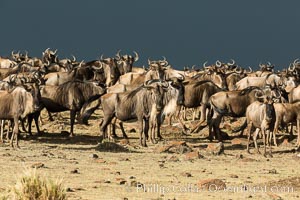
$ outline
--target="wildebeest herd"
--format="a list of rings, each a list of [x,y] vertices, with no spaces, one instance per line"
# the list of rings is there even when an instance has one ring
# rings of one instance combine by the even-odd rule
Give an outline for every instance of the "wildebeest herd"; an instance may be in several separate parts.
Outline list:
[[[26,119],[28,124],[28,134],[32,136],[31,125],[34,119],[37,130],[37,135],[41,134],[39,127],[39,117],[42,109],[46,109],[52,119],[51,113],[66,111],[70,110],[70,136],[74,136],[74,122],[87,124],[89,118],[96,109],[100,108],[103,112],[103,119],[99,119],[100,127],[100,135],[99,140],[106,139],[112,140],[117,136],[115,132],[117,121],[123,133],[123,137],[127,138],[122,122],[134,120],[138,122],[139,128],[139,141],[142,146],[147,146],[146,142],[148,138],[153,143],[157,143],[157,139],[162,139],[160,132],[160,127],[166,117],[170,125],[177,119],[182,129],[182,134],[190,134],[199,131],[203,126],[208,126],[210,141],[215,139],[221,141],[229,136],[220,130],[220,125],[224,116],[236,117],[246,117],[246,121],[241,127],[234,131],[243,133],[245,128],[248,139],[248,145],[253,132],[253,140],[258,153],[257,136],[263,137],[264,146],[264,155],[266,155],[266,145],[268,145],[271,153],[272,138],[276,146],[276,134],[279,129],[290,129],[290,134],[293,134],[293,124],[297,125],[298,140],[295,146],[300,147],[300,88],[298,84],[300,80],[300,63],[298,59],[292,62],[287,68],[280,71],[274,71],[274,67],[271,63],[259,64],[260,69],[255,71],[238,66],[234,60],[227,62],[217,61],[209,66],[204,62],[203,67],[180,70],[174,70],[164,56],[161,60],[148,60],[147,67],[138,67],[134,64],[139,58],[138,52],[131,55],[125,55],[118,51],[114,57],[101,58],[87,62],[80,62],[73,58],[60,59],[55,51],[48,48],[42,54],[42,58],[30,57],[26,54],[12,52],[8,58],[0,57],[0,85],[1,89],[0,96],[1,142],[4,142],[5,119],[9,121],[6,136],[8,141],[10,134],[9,129],[12,128],[10,143],[12,147],[15,138],[18,147],[19,124],[25,127]],[[199,122],[193,127],[187,128],[185,121],[187,109],[193,109],[194,117],[199,114]]]

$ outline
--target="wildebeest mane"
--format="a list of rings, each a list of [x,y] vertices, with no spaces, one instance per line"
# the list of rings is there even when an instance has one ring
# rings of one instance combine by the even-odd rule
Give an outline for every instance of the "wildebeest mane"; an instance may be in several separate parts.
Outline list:
[[[250,86],[240,91],[239,94],[240,96],[244,95],[249,94],[252,90],[257,89],[261,90],[261,88],[256,86]]]
[[[215,83],[210,80],[201,80],[203,81],[199,81],[195,83],[194,82],[194,87],[196,87],[203,84],[208,83],[212,83],[213,85],[218,87],[219,88]]]

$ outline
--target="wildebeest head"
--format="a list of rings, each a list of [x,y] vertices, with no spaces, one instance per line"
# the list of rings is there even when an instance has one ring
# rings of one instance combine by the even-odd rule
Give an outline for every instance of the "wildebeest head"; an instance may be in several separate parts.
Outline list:
[[[165,60],[153,61],[152,61],[149,59],[148,58],[149,70],[146,75],[146,80],[156,79],[165,80],[165,70],[166,70],[168,66],[168,62],[164,59]]]
[[[169,85],[168,84],[167,82],[160,82],[162,81],[155,79],[157,80],[149,80],[144,83],[143,87],[148,89],[149,91],[150,89],[150,94],[155,101],[156,109],[158,112],[162,111],[164,105],[163,104],[164,93],[167,89]],[[145,100],[147,100],[146,98]]]
[[[48,48],[43,52],[42,61],[45,63],[56,63],[58,62],[58,58],[56,54],[57,53],[57,49],[54,51],[50,50],[50,48]]]
[[[183,105],[184,103],[184,86],[183,84],[184,78],[183,74],[182,77],[179,78],[175,77],[170,79],[169,81],[171,81],[171,86],[177,89],[179,93],[178,95],[177,104],[178,105]]]
[[[116,59],[117,65],[119,69],[121,75],[132,71],[132,67],[134,62],[138,61],[139,57],[137,53],[137,52],[134,51],[135,56],[129,55],[120,55],[120,51],[122,50],[119,50],[116,55]]]
[[[24,84],[23,86],[27,92],[28,92],[32,95],[33,99],[33,102],[31,102],[33,106],[34,111],[38,111],[41,107],[41,94],[39,89],[39,85],[36,83],[32,83],[34,84]]]
[[[114,85],[116,83],[120,76],[120,72],[116,64],[116,59],[114,58],[103,58],[103,56],[102,54],[100,60],[103,64],[103,67],[105,75],[106,81],[105,83],[107,87]]]

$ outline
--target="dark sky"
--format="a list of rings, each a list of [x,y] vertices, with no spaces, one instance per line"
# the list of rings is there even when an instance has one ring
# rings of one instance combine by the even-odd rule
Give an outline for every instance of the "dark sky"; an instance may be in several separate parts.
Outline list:
[[[161,59],[165,55],[174,68],[180,69],[184,66],[200,65],[207,60],[211,63],[218,59],[227,61],[231,58],[235,59],[240,66],[257,66],[259,62],[271,61],[278,69],[287,66],[291,61],[300,56],[300,2],[295,0],[283,1],[269,1],[253,0],[249,1],[233,0],[150,0],[88,0],[84,1],[64,0],[29,0],[25,1],[19,0],[0,0],[0,17],[1,21],[0,38],[0,55],[5,56],[9,55],[12,50],[27,50],[31,56],[42,56],[42,51],[47,48],[58,49],[59,58],[69,57],[73,53],[78,59],[87,61],[95,59],[101,55],[112,56],[120,49],[125,53],[130,53],[134,50],[140,54],[140,59],[137,64],[141,66],[147,63],[147,59]]]

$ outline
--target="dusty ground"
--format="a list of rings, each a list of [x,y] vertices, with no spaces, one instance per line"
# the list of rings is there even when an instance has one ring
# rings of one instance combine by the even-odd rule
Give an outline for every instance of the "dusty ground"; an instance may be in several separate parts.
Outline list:
[[[164,125],[162,132],[165,140],[154,145],[148,142],[148,148],[138,147],[138,134],[129,130],[136,127],[135,123],[125,125],[129,138],[129,144],[124,140],[117,144],[111,143],[98,144],[99,138],[99,130],[98,126],[101,112],[97,111],[92,117],[89,126],[75,125],[75,138],[68,138],[63,130],[69,131],[68,113],[63,113],[63,119],[53,122],[47,122],[42,128],[47,134],[37,138],[28,138],[20,142],[21,149],[17,150],[11,148],[6,144],[0,144],[0,158],[1,178],[0,193],[9,185],[14,184],[17,177],[27,167],[36,166],[42,175],[53,179],[62,178],[67,189],[69,199],[246,199],[300,199],[300,153],[293,151],[295,139],[289,142],[284,142],[274,149],[273,158],[267,158],[257,154],[246,154],[245,138],[225,141],[225,151],[219,155],[213,155],[209,150],[213,146],[206,140],[207,130],[203,129],[200,133],[190,136],[182,136],[179,128],[175,126],[171,127]],[[204,187],[201,183],[208,179],[220,179]],[[189,151],[199,152],[199,159],[197,154],[185,154]],[[186,143],[176,143],[172,141],[185,141]],[[170,144],[175,146],[167,151]],[[227,128],[235,125],[227,123]],[[221,186],[217,192],[216,185]],[[282,141],[287,136],[281,136]],[[116,134],[121,135],[119,130]],[[221,181],[221,185],[216,184]],[[226,186],[222,185],[222,180]]]

